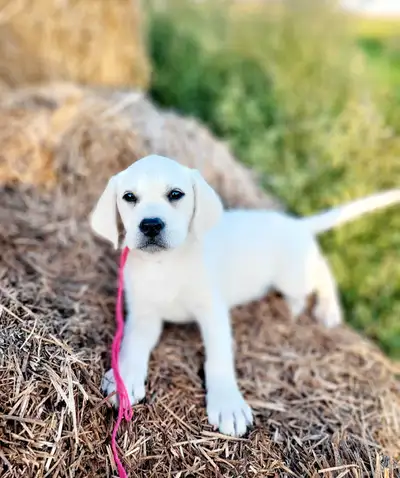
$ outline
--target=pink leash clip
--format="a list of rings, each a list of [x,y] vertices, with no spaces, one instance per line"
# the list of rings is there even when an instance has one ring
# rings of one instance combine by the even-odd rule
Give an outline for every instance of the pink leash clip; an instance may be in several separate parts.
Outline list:
[[[118,287],[116,307],[116,330],[112,345],[112,356],[111,361],[119,404],[117,420],[113,429],[111,441],[111,445],[114,458],[120,478],[129,478],[119,458],[117,449],[116,438],[118,430],[123,418],[127,421],[131,421],[133,416],[133,412],[127,391],[119,370],[119,354],[124,331],[123,300],[124,276],[123,272],[129,252],[129,250],[126,246],[121,253],[118,275]]]

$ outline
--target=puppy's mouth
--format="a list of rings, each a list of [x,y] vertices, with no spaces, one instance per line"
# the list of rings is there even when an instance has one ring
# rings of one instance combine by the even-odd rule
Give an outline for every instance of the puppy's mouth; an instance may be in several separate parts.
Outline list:
[[[163,251],[168,249],[168,247],[163,241],[157,240],[149,240],[151,239],[147,240],[143,243],[139,245],[138,249],[145,252],[151,253],[155,253]]]

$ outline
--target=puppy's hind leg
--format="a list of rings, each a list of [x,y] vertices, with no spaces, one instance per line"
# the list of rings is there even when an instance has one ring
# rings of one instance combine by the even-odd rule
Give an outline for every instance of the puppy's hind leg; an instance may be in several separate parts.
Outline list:
[[[308,277],[302,268],[293,271],[289,279],[282,283],[282,286],[280,290],[283,294],[290,311],[293,320],[296,321],[304,313],[307,303],[307,299],[310,294],[312,289],[309,285]]]
[[[341,324],[343,320],[339,296],[336,282],[325,258],[321,257],[318,265],[317,288],[317,303],[315,311],[315,315],[318,321],[319,322],[329,328],[335,327]]]
[[[280,258],[274,285],[277,290],[283,294],[292,316],[292,320],[297,320],[302,313],[304,313],[307,303],[307,299],[313,291],[313,264],[318,253],[317,246],[311,237],[307,234],[300,234],[297,238],[299,242],[293,241],[286,242],[285,256]]]
[[[300,296],[295,297],[290,296],[286,296],[286,300],[291,313],[293,319],[296,321],[299,317],[304,311],[306,303],[306,295],[304,296]]]

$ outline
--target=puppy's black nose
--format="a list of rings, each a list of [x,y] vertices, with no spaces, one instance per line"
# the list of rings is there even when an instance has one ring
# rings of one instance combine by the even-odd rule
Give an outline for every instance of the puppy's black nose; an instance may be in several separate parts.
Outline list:
[[[159,218],[144,218],[139,225],[139,227],[140,231],[146,236],[152,238],[156,237],[164,228],[165,227],[165,223]]]

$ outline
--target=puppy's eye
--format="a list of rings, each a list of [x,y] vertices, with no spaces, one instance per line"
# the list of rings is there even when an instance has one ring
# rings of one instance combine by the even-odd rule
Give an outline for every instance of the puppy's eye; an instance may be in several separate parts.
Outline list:
[[[185,194],[181,191],[177,189],[172,189],[167,195],[168,200],[171,202],[177,201],[181,199]]]
[[[123,199],[128,202],[131,203],[137,203],[138,201],[138,199],[136,195],[135,195],[131,192],[127,192],[123,195]]]

